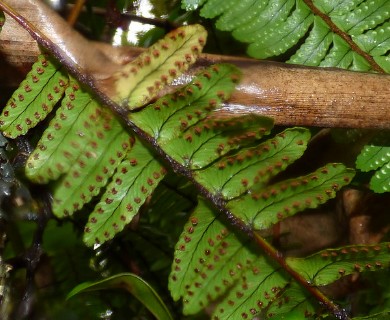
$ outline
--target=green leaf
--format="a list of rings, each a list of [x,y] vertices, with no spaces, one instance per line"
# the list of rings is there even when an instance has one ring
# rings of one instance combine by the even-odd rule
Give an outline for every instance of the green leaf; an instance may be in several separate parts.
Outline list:
[[[34,151],[30,156],[26,165],[26,174],[28,178],[35,182],[42,183],[46,183],[50,180],[56,179],[62,174],[68,172],[70,168],[75,162],[96,133],[96,124],[103,110],[89,92],[80,87],[76,81],[72,80],[65,93],[65,97],[62,101],[61,107],[57,110],[56,114],[43,134]]]
[[[200,25],[191,25],[179,28],[171,32],[165,37],[152,46],[145,52],[140,55],[129,64],[125,65],[117,76],[116,85],[116,96],[114,100],[120,105],[124,105],[131,110],[135,109],[144,105],[156,97],[160,89],[161,89],[186,70],[193,63],[201,52],[206,40],[207,34],[204,28]]]
[[[329,249],[318,252],[306,258],[286,258],[288,265],[296,270],[313,286],[321,286],[329,284],[344,276],[356,273],[386,269],[390,264],[389,252],[390,248],[390,243],[378,243],[380,244],[347,246],[336,249]]]
[[[250,239],[236,233],[228,226],[221,221],[221,216],[207,205],[204,200],[200,199],[198,206],[190,217],[176,246],[174,260],[171,274],[169,278],[169,288],[175,301],[183,296],[184,314],[195,314],[211,303],[217,303],[211,318],[216,319],[230,319],[247,318],[258,316],[270,309],[279,308],[279,314],[289,314],[294,308],[299,316],[313,314],[316,307],[298,285],[290,283],[290,279],[284,272],[282,268],[263,255],[250,243]]]
[[[117,288],[125,289],[135,297],[159,320],[171,320],[173,319],[167,307],[157,293],[148,283],[138,276],[130,273],[121,273],[99,281],[93,282],[86,282],[79,285],[72,290],[68,295],[68,299],[80,293],[101,290]]]
[[[248,54],[254,58],[263,59],[272,56],[277,56],[287,51],[291,47],[295,45],[305,34],[313,22],[313,16],[307,6],[303,1],[293,1],[296,7],[285,21],[282,20],[272,23],[262,30],[257,30],[255,39],[257,41],[248,46]]]
[[[228,64],[222,64],[209,67],[203,71],[188,85],[172,94],[164,96],[141,111],[129,115],[130,120],[140,127],[160,144],[164,148],[165,147],[169,148],[173,139],[183,135],[187,129],[206,117],[210,111],[219,106],[221,101],[228,98],[234,89],[235,85],[239,78],[239,71],[235,66]]]
[[[280,182],[266,187],[250,194],[245,195],[235,200],[230,201],[227,206],[235,216],[242,220],[246,224],[257,230],[265,229],[278,222],[307,208],[315,208],[319,205],[324,203],[335,196],[337,191],[352,180],[355,172],[351,169],[347,169],[343,164],[329,164],[313,173],[305,176]]]
[[[373,1],[366,1],[362,3],[358,6],[351,12],[347,12],[343,14],[332,15],[332,21],[337,25],[343,30],[347,32],[351,35],[361,34],[367,30],[372,29],[373,27],[381,24],[389,18],[390,10],[390,4],[388,0],[377,0]]]
[[[370,182],[370,188],[377,193],[381,193],[390,191],[390,147],[386,146],[366,145],[361,152],[357,158],[356,163],[356,167],[361,170],[365,172],[373,170],[377,170],[376,171]]]
[[[354,37],[354,41],[358,44],[360,48],[374,57],[379,57],[385,55],[390,49],[390,22],[386,22],[376,29],[374,30],[370,30],[363,34]]]
[[[274,138],[251,148],[241,150],[231,156],[225,157],[217,161],[208,168],[194,173],[194,178],[212,193],[220,195],[226,200],[236,197],[253,188],[257,189],[266,185],[270,179],[278,173],[286,169],[286,167],[300,157],[306,148],[310,135],[308,130],[301,128],[295,128],[293,129],[288,129]]]
[[[267,318],[279,320],[312,319],[320,319],[320,317],[315,317],[319,312],[317,304],[307,291],[303,291],[299,284],[292,282],[284,288],[278,292],[277,297],[270,302],[266,309],[264,313]]]
[[[40,55],[37,62],[32,67],[32,69],[21,83],[18,89],[15,91],[0,115],[0,129],[4,135],[11,138],[15,138],[26,133],[27,131],[35,126],[46,117],[63,95],[68,83],[68,77],[59,64],[54,62],[45,55]]]
[[[102,187],[106,185],[108,180],[113,174],[119,164],[125,156],[129,149],[130,145],[130,136],[122,127],[118,120],[111,114],[107,111],[103,111],[96,124],[94,133],[90,139],[86,144],[84,149],[57,186],[54,191],[52,208],[53,212],[56,216],[61,217],[72,215],[76,210],[80,210],[83,205],[91,200],[94,196],[98,195]]]
[[[84,234],[84,241],[89,247],[97,243],[102,243],[113,238],[118,232],[122,231],[127,224],[131,222],[133,218],[144,203],[154,190],[165,174],[166,170],[149,150],[138,140],[136,140],[130,151],[119,165],[117,169],[100,200],[89,217]]]
[[[201,310],[205,307],[212,301],[223,295],[234,283],[239,277],[244,267],[252,261],[256,257],[256,253],[253,252],[248,245],[248,239],[241,241],[239,235],[231,232],[229,227],[223,223],[218,218],[219,214],[214,212],[201,198],[197,207],[189,219],[179,240],[176,245],[174,260],[172,267],[172,271],[169,279],[169,288],[174,299],[177,300],[183,296],[185,314],[193,314]]]
[[[372,171],[370,170],[375,170],[382,167],[390,162],[390,147],[379,146],[371,145],[366,145],[360,154],[357,158],[356,163],[357,168],[365,172]]]
[[[242,265],[243,270],[240,277],[229,291],[215,310],[213,316],[218,319],[251,319],[255,316],[259,316],[267,307],[271,302],[277,299],[278,295],[282,292],[284,287],[289,283],[289,278],[280,267],[276,265],[264,256],[259,256],[253,259],[250,264]],[[233,266],[229,263],[230,267]]]
[[[330,47],[333,41],[333,36],[330,30],[325,22],[319,17],[315,16],[313,24],[313,28],[310,33],[304,44],[300,48],[288,61],[289,63],[300,64],[311,66],[318,66],[327,54]]]

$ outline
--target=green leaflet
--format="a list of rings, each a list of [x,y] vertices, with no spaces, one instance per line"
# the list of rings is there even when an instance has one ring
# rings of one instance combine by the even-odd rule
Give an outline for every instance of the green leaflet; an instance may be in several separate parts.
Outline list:
[[[41,183],[46,183],[50,180],[58,179],[61,174],[68,172],[71,167],[96,133],[95,131],[98,127],[99,120],[102,113],[106,113],[92,97],[89,92],[84,90],[76,81],[71,80],[70,84],[65,93],[65,97],[62,101],[61,107],[57,110],[56,114],[43,134],[34,151],[30,156],[26,165],[26,176],[33,181]]]
[[[214,301],[223,298],[218,303],[212,316],[213,319],[233,319],[253,317],[267,311],[274,304],[280,308],[285,308],[277,313],[286,314],[293,309],[298,309],[300,316],[313,312],[314,308],[309,299],[298,286],[293,283],[290,288],[290,281],[281,268],[271,262],[255,248],[251,247],[249,239],[235,234],[218,218],[218,214],[207,205],[201,198],[198,206],[190,217],[179,240],[176,245],[174,260],[169,281],[169,288],[174,299],[177,300],[183,296],[185,314],[193,314],[198,312]],[[289,284],[288,289],[284,288]]]
[[[306,318],[309,319],[318,319],[314,317],[319,313],[317,304],[311,296],[307,292],[303,291],[299,285],[295,282],[291,281],[288,286],[282,289],[278,294],[277,298],[271,301],[267,307],[264,313],[266,317],[273,320],[300,319]]]
[[[343,164],[329,164],[313,173],[299,178],[287,180],[273,185],[268,186],[260,190],[231,201],[226,206],[240,219],[257,230],[267,228],[281,220],[307,208],[314,208],[332,198],[335,197],[337,191],[352,180],[355,172],[351,169],[347,169]]]
[[[278,296],[289,282],[289,278],[285,275],[282,269],[271,262],[264,256],[258,256],[250,265],[244,267],[240,278],[231,289],[218,306],[213,313],[214,319],[240,319],[251,318],[264,312],[270,303],[278,299]]]
[[[359,272],[373,271],[387,268],[390,264],[389,256],[390,244],[385,242],[383,243],[368,245],[360,245],[348,246],[337,249],[329,249],[318,252],[306,258],[287,258],[287,263],[296,270],[313,286],[321,286],[329,284],[335,281],[343,276]]]
[[[361,152],[356,161],[356,167],[361,170],[365,172],[373,170],[377,170],[376,171],[370,182],[370,188],[377,193],[381,193],[390,191],[390,147],[384,146],[366,145]]]
[[[68,299],[80,293],[85,292],[117,288],[121,288],[126,290],[136,297],[158,320],[171,320],[173,319],[167,307],[154,289],[145,281],[137,275],[129,273],[121,273],[99,281],[82,283],[73,289],[68,295]]]
[[[195,62],[197,57],[200,53],[206,41],[207,33],[203,27],[199,25],[191,25],[176,29],[152,46],[145,52],[140,55],[130,63],[124,66],[120,73],[116,82],[116,95],[115,100],[118,104],[123,105],[132,110],[142,106],[149,102],[156,97],[160,89],[169,83],[187,69],[189,65]]]
[[[231,32],[236,39],[249,44],[247,53],[253,57],[263,59],[282,54],[289,50],[293,52],[288,63],[303,64],[312,66],[339,67],[362,71],[369,71],[372,67],[369,62],[337,34],[333,30],[326,20],[319,15],[313,13],[303,0],[279,0],[275,1],[259,0],[224,1],[218,0],[190,1],[182,0],[182,7],[188,10],[197,10],[201,5],[200,16],[207,18],[217,18],[216,25],[218,29]],[[390,4],[388,0],[348,1],[338,1],[317,0],[312,3],[317,9],[329,17],[331,21],[339,27],[346,37],[350,37],[352,41],[366,53],[370,55],[381,68],[386,71],[390,71],[390,51],[389,30]]]
[[[130,139],[129,135],[122,127],[116,118],[109,114],[108,119],[101,116],[95,128],[95,133],[90,140],[86,142],[85,148],[56,187],[54,191],[52,210],[55,215],[61,217],[71,215],[75,211],[80,209],[84,204],[89,202],[93,197],[99,194],[101,188],[105,186],[121,161],[125,156],[130,146]]]
[[[208,119],[203,121],[200,121],[195,125],[189,128],[176,140],[174,144],[166,144],[163,146],[164,150],[180,163],[192,169],[200,169],[233,150],[254,142],[262,137],[263,135],[268,134],[273,125],[273,121],[271,119],[255,115],[247,115],[249,116],[236,117],[231,119],[219,120]]]
[[[333,42],[333,35],[325,22],[319,17],[315,16],[313,23],[313,27],[311,31],[304,44],[300,48],[289,60],[293,63],[306,65],[313,66],[318,66],[328,53],[328,51]]]
[[[296,7],[294,11],[289,16],[285,21],[276,22],[271,24],[262,30],[263,32],[256,31],[256,41],[248,46],[248,54],[259,59],[282,54],[289,48],[295,45],[305,34],[313,22],[313,16],[306,4],[300,1],[296,1],[295,5]],[[259,54],[260,51],[263,54]]]
[[[32,69],[28,74],[17,90],[13,94],[0,116],[0,129],[4,135],[11,138],[15,138],[26,133],[30,129],[37,125],[41,121],[45,119],[48,114],[53,108],[56,103],[60,100],[68,84],[68,76],[61,70],[61,66],[51,60],[45,55],[40,55],[37,62],[33,65]]]
[[[229,231],[229,228],[217,218],[218,214],[213,211],[203,200],[200,200],[198,205],[188,222],[185,226],[182,235],[176,245],[174,261],[171,274],[169,280],[169,288],[175,301],[183,297],[185,314],[193,314],[201,310],[208,305],[211,301],[215,300],[226,292],[240,276],[242,269],[256,257],[256,253],[251,251],[250,247],[241,242],[238,235]]]
[[[91,213],[85,228],[84,241],[87,245],[91,246],[96,243],[102,243],[112,238],[126,226],[138,212],[139,208],[143,205],[148,196],[152,193],[165,174],[166,170],[149,150],[137,139],[131,149],[117,168],[115,173],[106,188],[106,192],[102,195],[100,201]]]
[[[390,3],[386,0],[371,0],[360,4],[351,12],[345,12],[342,14],[332,15],[332,21],[339,27],[353,36],[362,34],[365,30],[371,29],[371,26],[376,26],[381,24],[389,18]]]
[[[228,64],[222,64],[209,67],[203,71],[188,85],[172,94],[163,97],[151,105],[139,112],[129,114],[130,120],[140,127],[160,144],[164,148],[169,148],[172,140],[184,134],[187,129],[206,117],[210,111],[216,108],[220,104],[223,99],[227,99],[234,89],[235,85],[239,78],[239,71],[235,66]]]
[[[194,174],[196,180],[207,188],[212,194],[219,194],[226,200],[239,196],[252,188],[257,189],[266,185],[270,179],[278,173],[286,169],[286,167],[300,157],[306,148],[307,143],[310,137],[309,131],[302,128],[287,129],[272,139],[251,148],[243,149],[232,155],[218,160],[211,166]]]

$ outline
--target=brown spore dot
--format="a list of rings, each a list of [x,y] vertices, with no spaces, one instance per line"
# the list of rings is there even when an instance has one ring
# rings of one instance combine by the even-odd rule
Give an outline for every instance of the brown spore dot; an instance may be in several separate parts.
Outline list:
[[[198,222],[198,218],[194,217],[191,218],[191,223],[193,226],[197,226]]]
[[[120,217],[121,222],[122,221],[126,221],[126,216],[122,215]]]
[[[97,221],[98,220],[94,217],[93,216],[90,220],[91,223],[95,224]]]
[[[248,181],[247,179],[243,179],[242,178],[241,183],[244,187],[247,187],[249,182]]]
[[[108,231],[105,231],[104,234],[105,237],[108,238],[110,237],[110,235]]]
[[[134,197],[134,202],[138,204],[141,203],[142,199],[138,197],[136,197],[135,199]]]

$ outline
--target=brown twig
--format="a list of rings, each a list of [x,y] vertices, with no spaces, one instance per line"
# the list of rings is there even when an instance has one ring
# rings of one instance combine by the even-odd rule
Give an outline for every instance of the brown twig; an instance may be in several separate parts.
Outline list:
[[[73,6],[68,17],[67,18],[67,22],[70,24],[68,25],[74,26],[81,12],[86,1],[87,0],[77,0],[75,4]]]

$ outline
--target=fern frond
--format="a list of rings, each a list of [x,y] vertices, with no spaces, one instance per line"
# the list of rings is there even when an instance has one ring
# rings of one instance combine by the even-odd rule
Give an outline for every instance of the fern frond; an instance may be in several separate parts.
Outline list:
[[[96,135],[96,130],[99,126],[100,116],[103,112],[106,113],[99,105],[96,100],[91,97],[90,93],[82,88],[76,80],[71,80],[69,86],[66,90],[64,99],[62,100],[61,107],[57,110],[56,114],[43,134],[34,151],[30,156],[27,162],[26,169],[26,174],[32,181],[40,183],[46,183],[50,180],[55,180],[62,174],[67,172],[77,159],[91,140],[93,135]]]
[[[81,209],[84,204],[89,202],[94,196],[98,195],[101,189],[105,186],[128,151],[130,144],[130,138],[128,133],[124,131],[122,126],[112,114],[107,114],[107,119],[102,114],[99,118],[100,120],[95,127],[95,134],[86,142],[85,147],[82,152],[73,163],[65,175],[61,179],[54,189],[52,210],[55,215],[61,217],[73,214],[73,212]]]
[[[3,110],[0,116],[0,129],[4,135],[11,138],[15,138],[26,133],[30,129],[37,125],[41,121],[45,119],[47,115],[51,112],[56,103],[61,99],[68,84],[68,76],[58,63],[54,62],[45,55],[40,55],[37,62],[32,67],[32,69],[14,93]]]
[[[236,216],[257,230],[267,228],[281,220],[302,211],[307,208],[314,208],[334,197],[340,188],[351,181],[354,175],[354,171],[346,169],[344,165],[338,164],[332,164],[319,169],[315,172],[306,176],[281,182],[259,190],[250,194],[228,203],[227,206]]]
[[[360,245],[348,246],[337,249],[329,249],[318,252],[306,258],[287,258],[287,263],[295,269],[300,271],[302,276],[313,286],[323,286],[331,283],[343,276],[361,272],[374,271],[388,268],[390,263],[389,258],[389,254],[390,244],[385,242],[383,243],[368,245]]]
[[[139,112],[130,114],[129,118],[138,126],[144,128],[145,132],[154,138],[162,145],[166,145],[174,138],[180,135],[187,129],[206,117],[210,111],[214,109],[224,99],[229,97],[225,96],[225,92],[231,92],[239,78],[237,68],[231,65],[223,64],[224,65],[214,66],[204,71],[193,81],[185,87],[172,94],[163,97],[155,103]]]
[[[91,246],[95,243],[102,243],[112,238],[126,226],[138,212],[141,207],[157,186],[166,173],[166,169],[162,165],[148,149],[137,139],[124,159],[119,165],[110,183],[106,186],[106,191],[102,196],[100,201],[96,206],[90,216],[87,224],[85,228],[84,240],[87,245]]]
[[[121,124],[107,111],[100,106],[89,93],[72,80],[62,104],[27,164],[27,174],[36,181],[45,182],[51,179],[61,179],[54,191],[53,211],[61,217],[71,214],[97,194],[101,194],[85,228],[84,241],[89,246],[110,240],[129,224],[166,174],[165,165],[189,178],[193,185],[230,219],[253,236],[257,236],[256,229],[266,228],[306,208],[312,208],[334,196],[336,191],[351,180],[353,172],[341,165],[331,164],[309,175],[269,185],[269,180],[301,156],[310,137],[308,130],[297,128],[287,130],[266,141],[262,138],[272,128],[272,121],[261,117],[237,117],[233,119],[219,119],[209,114],[230,96],[239,78],[239,72],[233,65],[223,64],[202,70],[191,83],[141,110],[130,112],[127,124],[143,138],[142,142],[123,130]],[[300,315],[313,315],[315,310],[303,289],[289,300],[287,296],[299,290],[294,281],[300,281],[310,292],[304,277],[295,276],[297,271],[276,255],[272,246],[266,250],[274,259],[269,259],[249,237],[232,231],[223,218],[200,199],[198,207],[190,219],[178,244],[170,281],[170,288],[175,299],[184,298],[184,313],[193,314],[221,298],[214,314],[217,319],[276,314],[298,310]],[[117,102],[134,109],[147,103],[156,96],[156,90],[192,63],[204,44],[203,28],[189,28],[189,38],[182,29],[169,35],[173,42],[161,42],[133,63],[126,66],[117,83]],[[299,41],[301,33],[305,33],[313,18],[308,7],[301,1],[277,2],[277,18],[284,16],[283,21],[270,21],[269,24],[278,29],[274,34],[291,43]],[[163,165],[143,142],[148,142],[166,160]],[[272,7],[259,5],[256,10],[276,10]],[[294,26],[298,36],[289,32],[287,26]],[[272,50],[280,52],[286,49],[276,44]],[[272,38],[264,37],[264,43],[273,44]],[[259,236],[255,239],[262,242],[268,245],[267,241]],[[133,73],[133,81],[125,81]],[[281,305],[286,307],[281,311],[276,308]],[[239,10],[249,10],[250,5]],[[167,56],[160,55],[166,49]]]
[[[209,167],[204,170],[195,173],[196,180],[207,188],[210,192],[221,195],[226,201],[239,196],[250,190],[254,191],[266,185],[270,179],[283,170],[301,156],[306,148],[307,141],[310,137],[309,131],[301,128],[288,129],[275,137],[254,147],[241,150],[233,155],[220,159]]]
[[[293,51],[288,62],[313,66],[336,67],[365,71],[372,69],[390,70],[390,61],[389,54],[390,46],[387,21],[390,17],[390,3],[386,0],[375,1],[371,0],[363,1],[333,1],[279,0],[275,1],[259,0],[245,0],[238,2],[213,0],[199,1],[190,1],[182,0],[183,7],[187,10],[194,10],[203,5],[199,12],[201,16],[207,18],[218,18],[216,25],[218,29],[231,32],[236,39],[249,44],[248,49],[248,54],[253,57],[261,59],[277,56],[289,50]]]
[[[199,25],[192,25],[176,29],[163,38],[131,62],[123,67],[117,80],[115,85],[117,90],[116,97],[116,102],[127,107],[132,110],[142,106],[155,98],[162,87],[168,84],[186,70],[190,64],[194,63],[197,57],[201,52],[203,47],[206,42],[207,34],[204,28]]]

